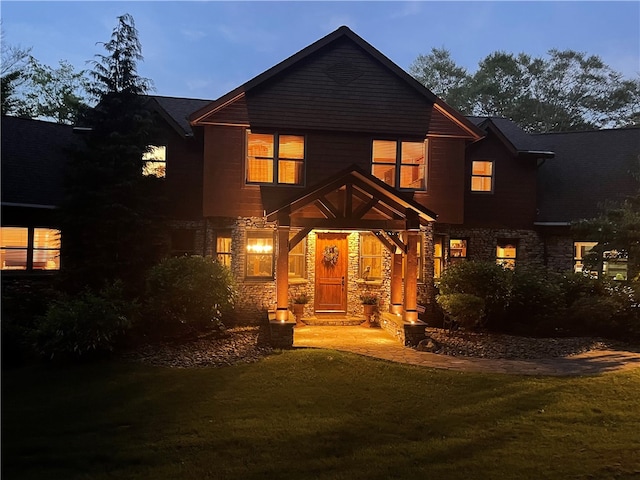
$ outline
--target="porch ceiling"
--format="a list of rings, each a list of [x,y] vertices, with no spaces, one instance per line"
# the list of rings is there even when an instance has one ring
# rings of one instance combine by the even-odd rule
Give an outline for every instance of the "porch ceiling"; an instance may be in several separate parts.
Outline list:
[[[309,187],[267,214],[267,221],[278,221],[280,225],[309,228],[322,228],[378,230],[417,230],[419,225],[435,221],[437,215],[413,200],[406,194],[398,191],[354,165],[316,185]]]

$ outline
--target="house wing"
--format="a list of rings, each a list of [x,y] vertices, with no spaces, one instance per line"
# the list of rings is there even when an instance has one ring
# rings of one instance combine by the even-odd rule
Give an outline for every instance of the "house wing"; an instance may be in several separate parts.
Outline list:
[[[595,217],[602,213],[602,206],[607,201],[619,202],[638,193],[639,189],[640,128],[623,128],[625,129],[553,133],[536,135],[537,139],[556,153],[555,158],[542,164],[538,171],[538,211],[537,222],[541,224],[558,223],[569,223],[573,220]]]
[[[216,124],[249,126],[253,129],[289,128],[343,131],[364,131],[372,133],[414,135],[423,137],[430,133],[474,139],[482,137],[482,131],[445,103],[347,27],[340,28],[217,100],[192,114],[190,118],[192,125]]]

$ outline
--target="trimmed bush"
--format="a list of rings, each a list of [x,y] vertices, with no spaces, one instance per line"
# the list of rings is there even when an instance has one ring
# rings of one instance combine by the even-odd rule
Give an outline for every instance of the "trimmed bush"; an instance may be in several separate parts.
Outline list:
[[[507,310],[508,324],[504,324],[505,330],[514,330],[529,334],[551,333],[549,325],[554,324],[554,319],[558,316],[562,317],[565,307],[565,300],[561,275],[541,267],[516,267],[511,278],[511,288]],[[544,332],[539,331],[539,326],[543,326]]]
[[[484,309],[485,303],[483,299],[475,295],[463,293],[456,293],[445,295],[439,295],[436,300],[438,304],[446,314],[452,318],[461,326],[466,329],[474,329],[480,326],[484,315]]]
[[[231,312],[237,295],[230,270],[211,257],[187,256],[166,259],[151,269],[147,277],[145,318],[142,327],[151,336],[165,336],[178,337],[205,331],[224,331],[223,316]]]
[[[131,317],[136,305],[124,300],[122,283],[118,281],[96,293],[87,290],[74,297],[65,296],[53,303],[41,321],[37,331],[37,343],[40,353],[50,358],[57,356],[79,358],[112,351],[117,342],[131,326]]]
[[[485,322],[488,327],[496,329],[503,321],[510,294],[510,279],[512,272],[492,262],[466,261],[456,263],[448,267],[443,273],[440,284],[440,293],[444,295],[455,294],[470,294],[480,298],[484,301]]]

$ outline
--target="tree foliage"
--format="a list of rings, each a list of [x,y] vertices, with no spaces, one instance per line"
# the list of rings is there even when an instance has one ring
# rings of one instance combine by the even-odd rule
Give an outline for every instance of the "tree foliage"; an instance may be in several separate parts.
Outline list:
[[[24,80],[24,70],[29,61],[31,49],[12,45],[6,42],[4,31],[0,31],[0,48],[1,52],[0,69],[0,82],[1,114],[6,115],[11,114],[15,109],[17,105],[17,100],[15,96],[16,89]]]
[[[571,50],[549,50],[547,58],[533,57],[523,53],[516,55],[505,52],[494,52],[480,61],[476,73],[470,74],[454,62],[446,49],[432,49],[431,55],[419,55],[408,70],[413,76],[452,106],[467,115],[508,117],[526,130],[534,132],[546,132],[635,125],[640,124],[640,78],[627,79],[607,65],[597,56]]]
[[[97,291],[104,283],[119,279],[123,280],[131,293],[143,291],[145,270],[157,261],[162,252],[161,234],[163,206],[161,193],[162,179],[142,176],[143,155],[156,138],[152,115],[145,107],[145,93],[150,82],[136,75],[135,62],[143,58],[133,19],[129,14],[119,17],[110,42],[103,44],[111,55],[98,55],[92,74],[95,80],[90,90],[97,95],[98,105],[86,115],[85,124],[90,130],[84,136],[85,146],[71,156],[65,184],[66,194],[61,210],[61,227],[64,232],[62,272],[66,287],[76,291],[88,286]]]

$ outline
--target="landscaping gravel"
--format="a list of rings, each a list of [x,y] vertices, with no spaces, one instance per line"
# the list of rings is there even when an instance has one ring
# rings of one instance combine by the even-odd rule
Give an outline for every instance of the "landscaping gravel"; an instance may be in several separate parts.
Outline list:
[[[228,329],[225,336],[221,338],[206,336],[180,344],[164,343],[144,345],[125,355],[126,358],[157,366],[166,366],[179,368],[202,367],[218,367],[255,362],[271,353],[272,349],[262,341],[260,327],[238,327]]]
[[[614,349],[621,347],[620,343],[585,337],[569,338],[536,338],[484,333],[450,332],[435,328],[427,328],[427,334],[432,342],[428,351],[443,355],[499,359],[533,359],[563,357],[582,353],[593,350]],[[227,330],[226,335],[222,338],[206,336],[181,344],[163,343],[144,345],[124,355],[128,359],[156,366],[166,366],[178,368],[205,367],[217,367],[256,362],[273,351],[264,341],[259,327],[235,327]]]
[[[612,342],[597,338],[583,337],[555,338],[536,338],[515,336],[500,334],[461,332],[457,331],[449,332],[442,329],[427,328],[427,335],[434,342],[429,351],[444,355],[499,359],[533,359],[563,357],[582,353],[593,350],[600,350],[615,349],[621,346],[619,342]]]

